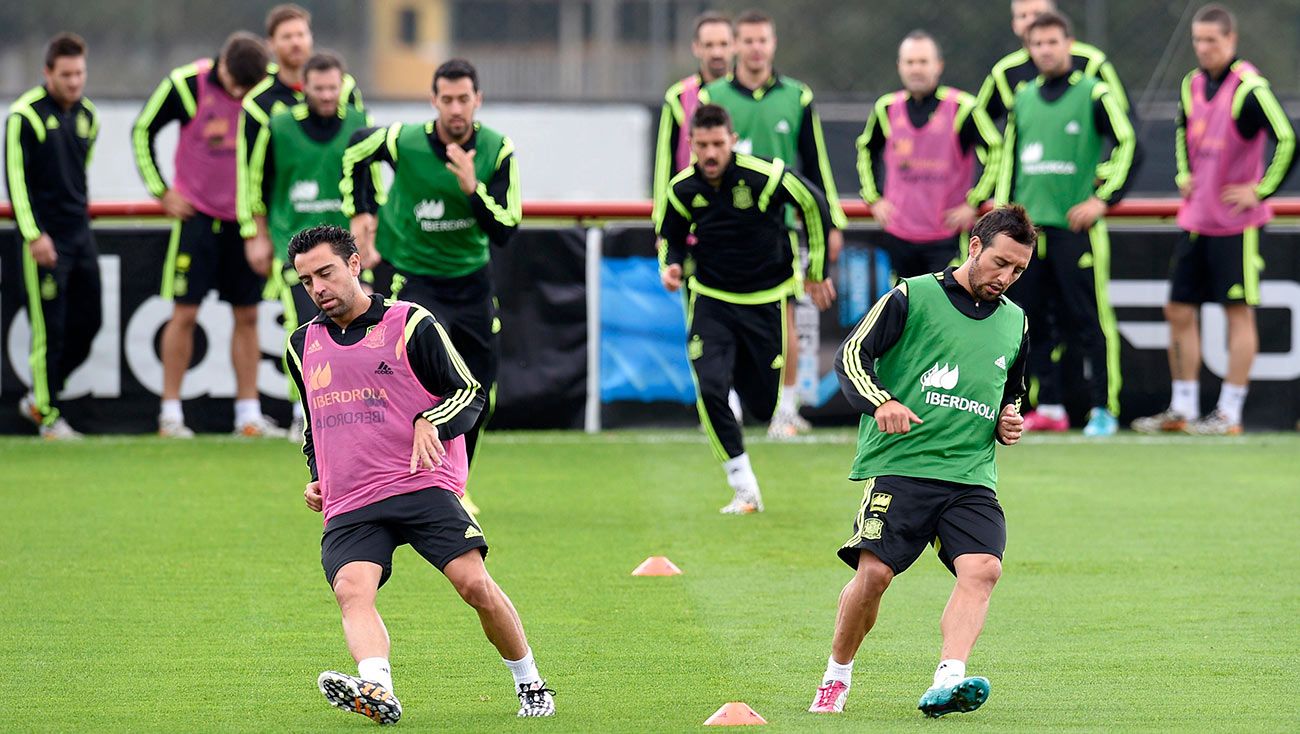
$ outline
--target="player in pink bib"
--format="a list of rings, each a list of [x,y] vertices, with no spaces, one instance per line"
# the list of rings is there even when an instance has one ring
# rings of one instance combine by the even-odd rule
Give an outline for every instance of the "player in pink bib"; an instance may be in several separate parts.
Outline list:
[[[1198,65],[1183,81],[1176,135],[1177,184],[1184,198],[1177,218],[1182,231],[1173,260],[1169,301],[1164,309],[1170,328],[1169,354],[1172,377],[1172,399],[1167,411],[1134,420],[1131,427],[1140,432],[1182,431],[1214,435],[1240,433],[1250,370],[1259,346],[1254,310],[1260,303],[1260,241],[1264,226],[1273,216],[1265,200],[1278,191],[1295,162],[1295,130],[1265,80],[1252,64],[1237,58],[1236,19],[1222,6],[1206,5],[1193,17],[1192,38]],[[1228,364],[1216,409],[1200,418],[1200,341],[1197,317],[1202,303],[1222,303],[1228,322]],[[1275,142],[1271,162],[1265,167],[1265,136]]]
[[[462,598],[477,611],[486,635],[513,674],[520,703],[519,716],[553,716],[553,694],[539,674],[516,610],[484,566],[487,547],[482,530],[461,504],[468,469],[464,433],[473,426],[484,405],[483,391],[432,314],[418,305],[366,295],[359,284],[360,259],[353,236],[345,229],[327,225],[303,230],[291,240],[287,256],[321,314],[289,336],[287,364],[305,407],[304,451],[312,478],[304,493],[308,507],[323,514],[322,565],[342,612],[345,639],[358,667],[358,676],[326,670],[317,681],[329,703],[385,724],[397,722],[403,710],[393,693],[388,634],[375,608],[376,591],[391,576],[393,550],[405,543],[445,574]]]
[[[943,70],[942,51],[934,38],[924,31],[913,31],[901,42],[898,54],[898,71],[905,88],[879,98],[857,143],[861,193],[884,232],[881,242],[890,255],[892,267],[899,279],[938,272],[957,260],[962,250],[959,236],[974,223],[979,207],[993,192],[1002,142],[995,126],[971,94],[938,84]],[[973,182],[977,150],[984,152],[985,168],[979,180]]]

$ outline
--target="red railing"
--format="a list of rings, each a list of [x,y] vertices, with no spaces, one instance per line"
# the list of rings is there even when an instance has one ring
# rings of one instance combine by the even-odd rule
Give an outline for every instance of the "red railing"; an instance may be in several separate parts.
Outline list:
[[[552,219],[646,219],[651,215],[650,201],[573,201],[530,201],[522,204],[525,218]],[[1171,218],[1177,215],[1179,200],[1172,198],[1127,198],[1107,213],[1110,218]],[[127,202],[94,202],[90,207],[92,218],[128,218],[161,217],[164,211],[156,201],[131,201]],[[1277,198],[1269,201],[1277,216],[1300,217],[1300,198]],[[870,208],[864,202],[845,199],[842,203],[847,216],[854,219],[870,218]],[[12,207],[6,202],[0,204],[0,219],[12,219]]]

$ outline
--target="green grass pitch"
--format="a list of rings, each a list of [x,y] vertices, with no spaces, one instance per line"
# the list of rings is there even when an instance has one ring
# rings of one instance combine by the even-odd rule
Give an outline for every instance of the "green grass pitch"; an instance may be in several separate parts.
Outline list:
[[[850,431],[822,431],[803,444],[773,444],[753,435],[750,450],[769,511],[756,517],[720,516],[730,493],[699,432],[491,433],[473,479],[491,552],[488,566],[519,608],[542,671],[558,694],[554,720],[516,720],[511,677],[449,585],[409,549],[401,549],[379,603],[392,637],[394,675],[407,729],[498,732],[638,732],[695,730],[723,702],[745,700],[779,731],[1203,730],[1298,731],[1296,654],[1300,647],[1300,436],[1197,438],[1040,439],[1000,452],[1001,496],[1009,521],[1009,548],[988,624],[968,669],[992,680],[992,697],[980,711],[927,722],[914,708],[938,661],[938,618],[953,582],[931,552],[895,581],[860,655],[846,712],[835,718],[805,713],[826,660],[838,592],[850,574],[833,553],[849,534],[861,489],[844,478],[854,450]],[[319,564],[319,517],[302,506],[302,458],[289,442],[107,438],[59,445],[13,438],[0,440],[0,731],[363,731],[374,724],[328,707],[314,687],[321,669],[354,671]],[[629,573],[646,556],[666,554],[686,572],[674,578],[630,578]]]

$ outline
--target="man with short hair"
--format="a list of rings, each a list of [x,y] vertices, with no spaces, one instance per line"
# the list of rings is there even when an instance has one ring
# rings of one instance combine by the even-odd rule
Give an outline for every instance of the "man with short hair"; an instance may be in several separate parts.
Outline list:
[[[809,710],[814,713],[842,713],[851,684],[854,656],[875,623],[882,596],[895,576],[906,571],[930,543],[957,582],[939,623],[942,636],[941,663],[917,707],[928,717],[975,710],[989,697],[988,679],[966,676],[966,663],[984,624],[992,591],[999,578],[1006,541],[1005,517],[996,497],[997,474],[995,442],[1013,446],[1020,438],[1024,422],[1017,409],[1024,390],[1024,369],[1028,346],[1026,315],[1004,293],[1030,265],[1037,231],[1020,206],[998,208],[983,216],[972,229],[968,257],[960,267],[905,279],[879,300],[840,346],[835,365],[841,388],[851,405],[861,413],[857,454],[849,477],[866,485],[851,537],[837,553],[856,572],[841,593],[829,663]]]
[[[734,22],[737,60],[733,73],[706,85],[700,92],[700,102],[720,105],[730,113],[738,137],[737,152],[771,160],[781,159],[790,170],[796,170],[825,195],[831,213],[826,235],[829,260],[834,262],[842,246],[842,228],[848,224],[841,207],[826,151],[820,120],[813,106],[813,91],[801,81],[777,73],[774,68],[776,37],[774,19],[760,11],[750,10],[739,15]],[[808,422],[798,414],[797,373],[799,346],[794,309],[786,312],[786,358],[790,361],[779,403],[769,428],[768,436],[781,441],[811,429]],[[793,261],[800,258],[798,239],[792,210],[787,212],[792,272],[797,275],[791,297],[800,296],[802,264]]]
[[[264,78],[267,55],[261,41],[249,33],[237,32],[228,37],[216,59],[201,59],[171,71],[152,94],[134,124],[132,140],[137,166],[150,193],[160,200],[167,215],[175,220],[162,276],[161,297],[173,301],[173,313],[161,336],[163,387],[158,425],[159,435],[169,438],[192,438],[194,434],[185,424],[182,405],[182,385],[191,362],[198,311],[208,292],[215,289],[231,307],[235,318],[230,347],[236,382],[235,434],[250,437],[284,436],[284,432],[262,413],[257,382],[257,366],[262,357],[257,335],[257,308],[264,282],[256,270],[257,254],[247,250],[236,220],[236,140],[242,101],[246,92]],[[157,165],[153,143],[161,129],[175,120],[181,127],[175,155],[175,183],[169,187]]]
[[[439,66],[434,75],[431,95],[438,117],[423,124],[395,123],[387,128],[366,128],[355,133],[343,159],[342,213],[351,219],[369,268],[381,259],[395,270],[390,293],[428,308],[442,323],[473,374],[488,390],[488,406],[465,436],[471,468],[480,433],[492,412],[499,359],[499,323],[491,278],[489,243],[504,246],[521,223],[522,205],[514,147],[508,137],[474,120],[482,101],[476,69],[467,61],[455,58]],[[382,208],[375,199],[369,167],[377,162],[388,162],[395,176]]]
[[[86,78],[86,43],[74,33],[60,33],[50,40],[45,49],[44,84],[24,93],[9,108],[5,136],[6,182],[17,226],[31,335],[31,390],[20,400],[19,412],[38,427],[40,436],[49,440],[77,439],[82,437],[61,414],[58,397],[69,375],[86,360],[102,322],[101,283],[97,250],[90,227],[86,171],[100,127],[96,106],[83,95]]]
[[[346,70],[340,57],[325,52],[311,57],[302,69],[305,101],[272,115],[267,125],[261,127],[251,155],[251,165],[262,185],[244,190],[253,200],[242,205],[249,211],[266,211],[266,216],[254,215],[259,231],[268,231],[275,251],[267,295],[283,303],[285,333],[292,333],[304,318],[309,318],[316,310],[287,259],[288,242],[295,232],[319,223],[348,227],[348,218],[343,215],[339,183],[343,155],[354,132],[371,124],[368,114],[342,104],[341,94]],[[302,439],[303,411],[299,395],[291,391],[293,418],[289,432],[290,440]]]
[[[917,29],[904,38],[898,50],[898,71],[905,88],[878,98],[857,143],[861,194],[884,231],[881,240],[890,257],[894,272],[900,279],[939,271],[958,258],[963,244],[957,239],[975,223],[979,206],[993,194],[1001,150],[1001,135],[971,94],[938,84],[945,65],[938,42],[928,33]],[[984,163],[983,174],[972,186],[977,150]]]
[[[1211,435],[1240,434],[1250,369],[1259,346],[1254,310],[1259,304],[1259,240],[1273,212],[1264,201],[1276,193],[1295,164],[1295,130],[1265,79],[1251,63],[1237,57],[1237,19],[1220,4],[1202,6],[1192,20],[1192,39],[1199,66],[1184,77],[1176,133],[1177,183],[1183,198],[1177,220],[1183,231],[1172,264],[1170,296],[1164,310],[1170,327],[1169,361],[1173,384],[1170,408],[1157,415],[1134,420],[1131,427],[1142,432],[1179,431]],[[1222,303],[1227,318],[1229,363],[1215,410],[1200,420],[1200,390],[1198,378],[1202,356],[1196,315],[1201,303]],[[1274,149],[1269,166],[1264,166],[1264,137],[1272,138]]]
[[[769,419],[778,402],[786,362],[784,334],[786,299],[793,285],[784,221],[786,205],[798,207],[810,240],[807,288],[819,310],[827,308],[835,297],[833,283],[825,278],[825,232],[831,214],[819,191],[778,159],[772,162],[734,151],[736,137],[728,113],[716,104],[699,105],[691,121],[691,141],[695,164],[674,176],[666,195],[667,203],[658,232],[665,244],[661,273],[662,283],[670,293],[681,289],[689,235],[695,235],[690,250],[697,268],[689,280],[687,351],[698,392],[697,406],[702,424],[735,496],[720,512],[743,515],[764,510],[761,493],[744,446],[740,425],[727,402],[733,383],[745,410],[763,420]]]
[[[698,70],[670,86],[664,96],[658,132],[653,185],[654,201],[653,222],[660,220],[665,203],[668,181],[677,173],[690,165],[690,121],[699,103],[699,91],[713,81],[726,76],[732,65],[735,55],[734,35],[730,18],[724,14],[711,11],[696,17],[691,47],[692,53],[698,62]]]
[[[289,336],[286,359],[290,375],[308,407],[303,449],[312,480],[303,492],[308,508],[324,514],[325,526],[321,544],[322,567],[339,604],[347,646],[358,666],[357,676],[327,670],[318,677],[318,687],[331,704],[387,725],[398,721],[403,709],[394,694],[387,631],[375,607],[376,593],[391,575],[393,550],[406,543],[445,575],[463,599],[476,610],[485,633],[514,677],[522,717],[554,715],[553,691],[540,676],[514,605],[484,568],[487,545],[482,531],[459,502],[468,472],[464,433],[473,425],[484,404],[481,388],[454,348],[441,324],[426,310],[413,303],[366,295],[359,282],[360,259],[353,237],[345,228],[322,224],[294,235],[286,254],[321,313]]]
[[[978,103],[996,125],[1003,122],[1014,106],[1016,91],[1022,83],[1032,84],[1040,73],[1028,50],[1027,29],[1041,13],[1057,11],[1055,0],[1011,0],[1012,30],[1022,46],[995,63],[977,95]],[[1067,431],[1070,424],[1065,408],[1061,371],[1058,362],[1060,356],[1061,328],[1053,313],[1046,313],[1032,320],[1040,332],[1035,338],[1036,349],[1030,356],[1029,373],[1034,376],[1030,393],[1034,407],[1025,413],[1025,426],[1028,431]],[[1101,49],[1073,38],[1070,45],[1071,70],[1102,80],[1120,107],[1131,114],[1125,89],[1113,65]],[[1008,176],[1014,163],[1011,153],[1015,146],[1014,129],[1009,125],[1004,132],[1001,176]]]
[[[1063,342],[1083,357],[1090,409],[1085,437],[1104,437],[1116,434],[1120,383],[1119,342],[1114,313],[1109,301],[1110,248],[1104,213],[1124,196],[1138,161],[1137,138],[1127,114],[1104,82],[1073,69],[1071,59],[1072,29],[1066,17],[1050,11],[1035,18],[1027,32],[1030,53],[1041,74],[1032,84],[1020,84],[1009,119],[1005,156],[1014,159],[999,181],[997,201],[1022,204],[1040,229],[1037,266],[1016,287],[1015,294],[1035,330],[1030,339],[1050,342],[1049,314],[1053,318]],[[1104,160],[1102,152],[1107,142],[1112,148]]]
[[[249,205],[240,207],[238,213],[241,232],[254,259],[255,269],[263,276],[269,276],[273,257],[273,250],[268,231],[259,227],[257,217],[266,217],[266,211],[256,206],[250,191],[261,187],[258,170],[251,165],[251,155],[261,128],[267,125],[272,115],[303,102],[304,66],[313,55],[314,42],[311,29],[311,14],[301,6],[292,3],[278,4],[268,12],[265,23],[267,43],[275,57],[275,63],[270,64],[263,80],[248,92],[244,100],[237,143],[239,201]],[[341,103],[360,113],[364,111],[361,95],[354,78],[345,72],[340,93]]]

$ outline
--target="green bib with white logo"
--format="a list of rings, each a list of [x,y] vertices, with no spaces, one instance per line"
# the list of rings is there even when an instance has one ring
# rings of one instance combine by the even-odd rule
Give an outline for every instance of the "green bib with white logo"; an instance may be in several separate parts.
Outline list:
[[[1014,106],[1016,149],[1013,201],[1025,207],[1032,221],[1039,226],[1068,227],[1067,211],[1093,195],[1097,164],[1100,159],[1102,140],[1093,121],[1093,89],[1100,82],[1093,78],[1080,78],[1072,84],[1062,97],[1053,102],[1044,101],[1036,83],[1023,84],[1016,94]]]
[[[951,481],[995,488],[997,480],[995,457],[995,429],[1008,370],[1017,358],[1024,331],[1024,311],[1004,299],[991,316],[978,321],[959,312],[933,274],[906,279],[909,305],[903,332],[896,343],[874,365],[881,383],[901,404],[911,409],[924,423],[912,425],[909,434],[891,434],[880,431],[873,417],[864,415],[860,421],[858,451],[851,472],[852,480],[888,475]]]
[[[401,125],[395,143],[397,164],[387,200],[380,208],[375,244],[382,258],[404,274],[450,278],[468,275],[487,265],[489,260],[488,237],[475,220],[469,198],[460,189],[457,177],[433,151],[428,138],[432,123],[424,125]],[[496,170],[504,139],[502,135],[477,124],[474,162],[478,181],[487,182]]]
[[[364,115],[352,109],[345,113],[339,132],[328,142],[317,142],[303,130],[301,123],[309,113],[305,103],[273,115],[269,122],[269,129],[272,136],[275,177],[267,212],[268,227],[278,260],[287,260],[288,241],[300,230],[316,225],[331,224],[347,229],[349,225],[348,219],[342,215],[339,185],[343,154],[353,132],[366,124]]]
[[[735,88],[730,79],[723,77],[712,82],[703,89],[702,99],[725,108],[731,116],[738,139],[735,151],[770,159],[780,158],[792,167],[797,160],[797,145],[803,114],[802,96],[806,87],[795,79],[780,77],[781,84],[767,88],[756,97]]]

